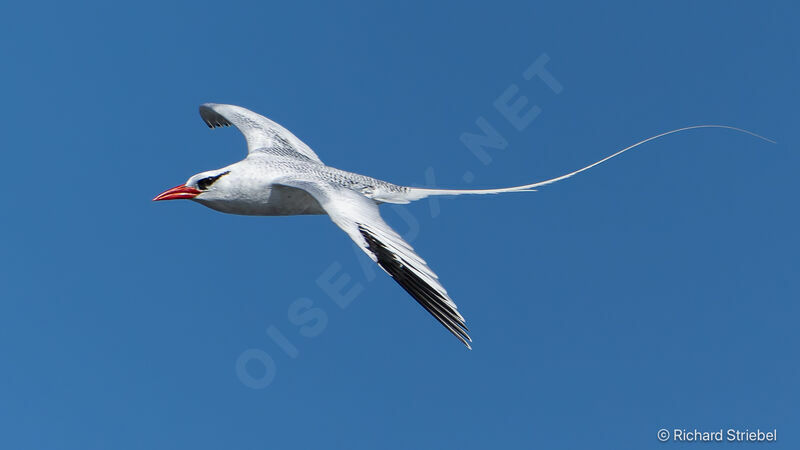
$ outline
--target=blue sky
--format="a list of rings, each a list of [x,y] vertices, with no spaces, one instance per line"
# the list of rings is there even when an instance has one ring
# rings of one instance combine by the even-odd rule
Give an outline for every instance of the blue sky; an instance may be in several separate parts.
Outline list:
[[[797,6],[786,3],[673,2],[659,7],[628,2],[599,5],[551,2],[439,3],[242,3],[196,2],[181,4],[126,2],[12,4],[0,16],[4,187],[0,263],[0,447],[12,449],[50,449],[565,448],[687,448],[696,444],[657,441],[658,429],[778,429],[779,438],[770,448],[798,448],[798,272],[798,74]],[[330,165],[399,183],[467,188],[515,185],[558,176],[658,132],[693,124],[718,123],[744,127],[778,140],[778,146],[726,130],[695,130],[654,142],[579,176],[530,194],[450,199],[382,209],[385,218],[410,240],[441,278],[469,322],[475,350],[467,351],[389,278],[367,264],[345,235],[324,217],[257,218],[224,215],[190,202],[151,203],[152,196],[198,172],[226,165],[244,156],[244,139],[233,129],[208,131],[195,110],[201,102],[240,103],[292,129]],[[493,105],[511,86],[541,113],[519,131]],[[481,162],[459,139],[465,133],[478,133],[480,119],[492,125],[508,143],[505,149],[488,149],[491,163]],[[342,276],[356,295],[344,309],[332,299],[324,284]],[[522,72],[542,55],[561,92]],[[311,306],[321,320],[314,329],[298,327],[289,310]],[[245,354],[275,363],[268,368],[253,359],[237,369]],[[261,390],[246,380],[261,378]]]

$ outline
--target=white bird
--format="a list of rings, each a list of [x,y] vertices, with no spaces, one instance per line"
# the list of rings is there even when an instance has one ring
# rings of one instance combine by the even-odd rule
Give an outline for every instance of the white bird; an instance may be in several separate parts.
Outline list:
[[[463,317],[435,274],[409,244],[381,219],[378,205],[382,203],[402,204],[436,195],[487,194],[527,191],[571,177],[648,141],[677,132],[697,128],[727,128],[769,140],[746,130],[722,125],[698,125],[670,131],[643,140],[581,169],[552,179],[515,187],[478,190],[450,190],[407,187],[326,166],[311,148],[283,127],[267,118],[239,106],[208,103],[200,106],[199,111],[202,118],[210,128],[233,125],[244,133],[249,153],[245,159],[220,169],[203,172],[190,177],[185,183],[159,194],[152,200],[190,199],[215,210],[232,214],[268,216],[315,214],[326,214],[375,262],[394,279],[424,308],[470,349],[471,340]]]

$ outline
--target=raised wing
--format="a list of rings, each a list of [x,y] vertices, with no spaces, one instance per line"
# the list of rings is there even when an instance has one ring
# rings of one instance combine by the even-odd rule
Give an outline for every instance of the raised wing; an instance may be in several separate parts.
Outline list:
[[[381,217],[377,204],[360,193],[340,186],[314,181],[282,180],[278,184],[304,190],[313,196],[325,210],[335,224],[345,231],[362,250],[409,293],[414,299],[463,343],[469,348],[471,340],[464,319],[458,311],[457,307],[439,281],[437,276],[414,251]]]
[[[249,153],[260,151],[287,156],[293,156],[321,163],[320,159],[306,144],[280,125],[263,116],[241,107],[233,105],[206,103],[199,107],[200,116],[210,128],[234,125],[246,138]]]

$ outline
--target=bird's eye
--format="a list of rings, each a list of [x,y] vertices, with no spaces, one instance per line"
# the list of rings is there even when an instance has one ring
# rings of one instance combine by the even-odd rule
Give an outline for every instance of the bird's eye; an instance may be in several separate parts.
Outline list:
[[[199,189],[204,191],[206,190],[221,177],[228,174],[230,172],[225,172],[218,175],[204,178],[197,181],[197,185]]]
[[[216,177],[206,177],[208,178],[204,178],[197,181],[197,185],[200,190],[207,190],[210,186],[212,184],[216,181]]]

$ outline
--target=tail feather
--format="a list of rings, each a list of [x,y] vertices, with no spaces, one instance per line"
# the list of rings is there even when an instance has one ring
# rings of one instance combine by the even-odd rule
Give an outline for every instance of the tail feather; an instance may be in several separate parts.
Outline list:
[[[511,192],[528,192],[537,191],[534,188],[551,184],[571,177],[592,168],[625,152],[648,142],[668,135],[688,130],[702,128],[719,128],[728,129],[748,134],[771,143],[777,143],[772,140],[747,130],[735,127],[723,125],[696,125],[673,130],[656,135],[640,141],[589,165],[561,176],[546,180],[524,185],[504,188],[490,189],[478,189],[464,190],[442,189],[411,188],[404,194],[403,203],[422,199],[431,196],[456,195],[473,194],[477,195],[506,193]]]

